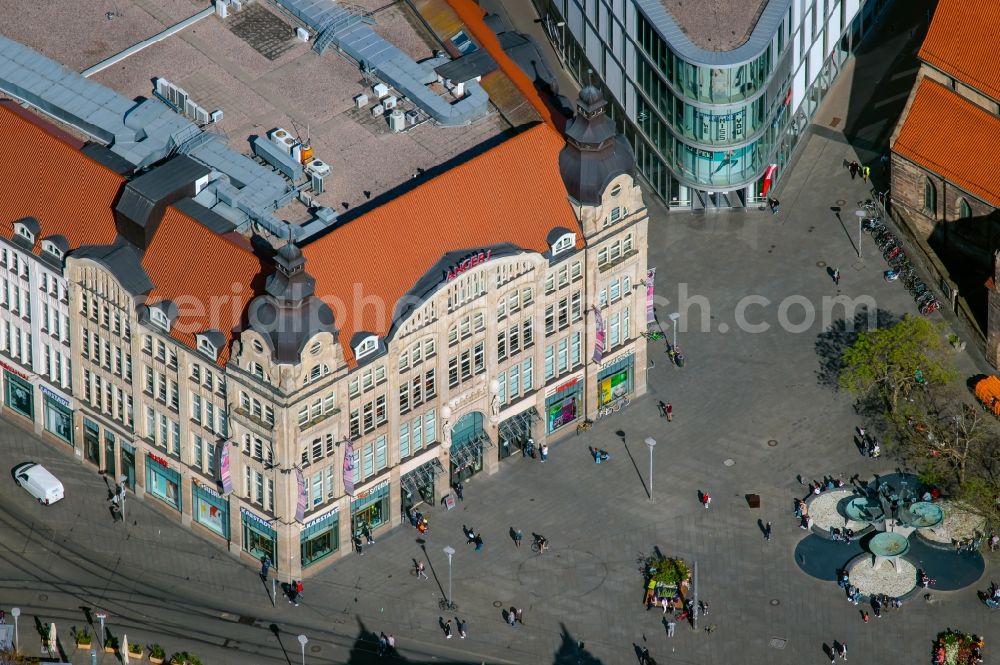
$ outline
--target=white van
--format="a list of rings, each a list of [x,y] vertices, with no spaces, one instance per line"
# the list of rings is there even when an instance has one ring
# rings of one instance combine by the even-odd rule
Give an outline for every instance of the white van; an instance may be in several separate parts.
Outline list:
[[[64,487],[59,480],[41,465],[34,462],[26,462],[18,465],[12,470],[16,484],[24,488],[42,504],[49,505],[64,498]]]

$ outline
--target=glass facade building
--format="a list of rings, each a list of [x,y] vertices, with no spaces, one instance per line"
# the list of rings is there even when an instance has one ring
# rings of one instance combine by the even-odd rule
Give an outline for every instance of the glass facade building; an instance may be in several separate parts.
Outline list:
[[[798,138],[843,65],[892,0],[771,0],[764,4],[745,42],[730,51],[709,50],[696,46],[658,0],[534,0],[544,27],[567,68],[582,83],[601,83],[611,107],[609,111],[635,151],[638,169],[653,190],[672,208],[690,209],[746,207],[764,202],[764,175],[770,165],[776,166],[773,184],[779,179]]]

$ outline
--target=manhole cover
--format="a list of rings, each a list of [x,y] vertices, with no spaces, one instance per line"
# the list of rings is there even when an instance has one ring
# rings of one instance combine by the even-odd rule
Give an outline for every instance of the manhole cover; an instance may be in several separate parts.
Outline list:
[[[47,594],[39,594],[38,596],[38,600],[41,601],[46,601],[49,599],[48,598]]]
[[[784,638],[780,638],[774,637],[776,638],[771,638],[769,642],[769,646],[778,649],[783,649],[788,641]]]
[[[816,266],[822,268],[827,266],[827,263],[824,261],[818,261],[816,264]]]
[[[770,447],[774,447],[778,446],[778,441],[774,439],[770,439],[772,440],[768,440],[767,445]]]
[[[499,608],[503,607],[504,604],[500,601],[495,601],[494,600],[493,605],[495,608]]]
[[[863,259],[859,259],[853,264],[853,268],[857,271],[861,272],[860,271],[866,268],[866,265]]]
[[[238,623],[245,625],[253,625],[256,621],[256,617],[244,616],[240,616]]]
[[[319,653],[322,649],[322,647],[318,645],[314,645],[310,647],[310,652],[316,654],[314,653]]]
[[[836,205],[841,207],[847,204],[847,200],[842,199],[838,199],[836,202]]]
[[[780,605],[780,600],[778,599],[772,599],[768,602],[773,606],[777,606]]]
[[[725,459],[723,463],[725,466],[730,467],[734,465],[735,463],[736,462],[732,459]]]

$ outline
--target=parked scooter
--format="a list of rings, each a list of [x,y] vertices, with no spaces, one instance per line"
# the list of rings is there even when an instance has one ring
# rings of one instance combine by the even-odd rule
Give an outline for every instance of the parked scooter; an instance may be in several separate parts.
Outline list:
[[[900,272],[895,270],[889,270],[884,272],[884,278],[887,282],[891,281],[895,281],[899,279]]]

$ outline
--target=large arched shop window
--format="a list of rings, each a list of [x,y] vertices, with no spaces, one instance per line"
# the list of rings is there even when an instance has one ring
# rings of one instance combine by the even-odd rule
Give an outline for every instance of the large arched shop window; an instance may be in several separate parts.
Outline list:
[[[959,198],[959,218],[963,219],[972,217],[972,213],[971,208],[965,198]]]
[[[932,216],[936,216],[936,189],[930,178],[925,178],[924,195],[924,207],[926,211],[930,212]]]
[[[456,448],[474,439],[480,433],[484,431],[483,425],[484,417],[482,413],[478,412],[471,412],[461,417],[456,423],[452,430],[452,449]]]

